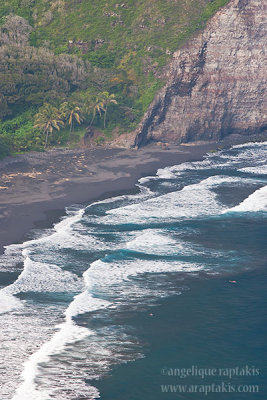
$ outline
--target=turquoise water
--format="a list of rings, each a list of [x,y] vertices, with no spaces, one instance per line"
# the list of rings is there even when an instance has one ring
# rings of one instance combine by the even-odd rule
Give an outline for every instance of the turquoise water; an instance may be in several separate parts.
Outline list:
[[[68,216],[50,230],[36,233],[36,238],[21,245],[9,246],[1,261],[0,277],[2,288],[0,292],[1,354],[2,366],[0,398],[17,400],[122,399],[132,400],[191,399],[266,399],[266,306],[267,167],[266,163],[267,143],[240,145],[208,156],[203,161],[183,164],[159,170],[156,176],[143,178],[138,183],[138,194],[124,195],[92,204],[85,208],[77,206],[67,209]]]
[[[116,367],[110,375],[99,382],[95,383],[100,390],[103,399],[114,398],[119,400],[126,399],[132,400],[139,399],[153,400],[182,399],[266,399],[266,393],[266,299],[266,272],[262,270],[239,274],[233,276],[239,283],[235,285],[229,285],[225,278],[193,280],[187,279],[186,283],[190,289],[184,292],[182,296],[176,296],[165,300],[153,310],[154,317],[150,318],[147,313],[133,314],[128,322],[135,327],[139,338],[144,344],[146,357],[131,363]],[[260,370],[260,375],[254,375],[236,376],[230,379],[226,376],[216,377],[189,377],[182,379],[178,377],[165,375],[162,371],[174,369],[190,368],[195,365],[200,368],[233,369],[237,366],[243,367],[248,366],[257,366]],[[222,388],[222,382],[241,387],[249,386],[252,391],[254,385],[259,388],[259,393],[228,393],[211,392],[206,396],[200,393],[163,393],[161,385],[207,385],[216,384]]]

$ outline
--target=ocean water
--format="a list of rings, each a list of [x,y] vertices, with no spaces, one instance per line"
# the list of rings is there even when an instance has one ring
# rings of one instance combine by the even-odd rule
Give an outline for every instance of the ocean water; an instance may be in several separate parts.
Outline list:
[[[67,209],[67,216],[49,230],[35,232],[33,239],[19,245],[9,245],[0,260],[0,351],[1,358],[0,400],[82,400],[105,399],[109,400],[216,399],[266,399],[266,354],[267,212],[267,142],[245,144],[207,155],[204,161],[187,163],[158,170],[156,175],[139,179],[136,194],[119,196],[90,204],[86,207],[72,206]]]

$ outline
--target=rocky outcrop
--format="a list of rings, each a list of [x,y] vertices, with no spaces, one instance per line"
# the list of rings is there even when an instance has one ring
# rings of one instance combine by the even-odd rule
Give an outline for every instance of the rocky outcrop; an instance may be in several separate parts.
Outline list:
[[[232,133],[246,135],[258,133],[265,130],[267,126],[266,75],[267,68],[266,57],[266,7],[267,3],[261,0],[232,0],[227,6],[217,12],[207,25],[205,30],[192,39],[181,49],[174,53],[173,59],[164,73],[167,84],[157,95],[134,134],[129,137],[130,141],[135,137],[135,145],[140,146],[152,140],[179,143],[200,140],[221,139]]]

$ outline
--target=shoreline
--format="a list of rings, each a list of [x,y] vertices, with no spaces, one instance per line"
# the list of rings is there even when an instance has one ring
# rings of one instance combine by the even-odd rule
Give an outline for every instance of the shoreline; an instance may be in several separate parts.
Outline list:
[[[0,254],[2,254],[5,246],[17,243],[21,243],[31,237],[31,231],[36,228],[41,229],[52,227],[65,213],[65,208],[74,204],[86,205],[94,201],[135,190],[135,185],[142,176],[155,175],[157,169],[189,161],[201,161],[207,152],[218,147],[216,142],[198,145],[184,146],[170,146],[168,150],[164,150],[155,145],[149,146],[143,149],[135,150],[114,149],[58,150],[45,153],[30,153],[2,160],[0,164]]]
[[[94,201],[137,190],[135,186],[139,179],[145,176],[154,175],[158,169],[193,161],[201,161],[208,152],[224,146],[228,147],[238,143],[212,142],[204,142],[181,145],[170,145],[166,149],[154,144],[149,145],[138,150],[104,148],[68,150],[64,149],[58,149],[43,153],[34,152],[14,157],[8,157],[0,162],[0,255],[4,250],[4,246],[23,242],[31,238],[32,230],[37,229],[51,228],[65,213],[65,208],[74,204],[87,205]]]

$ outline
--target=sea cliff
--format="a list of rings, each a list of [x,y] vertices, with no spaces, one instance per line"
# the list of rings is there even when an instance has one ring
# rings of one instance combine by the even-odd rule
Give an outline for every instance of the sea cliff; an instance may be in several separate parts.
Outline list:
[[[128,138],[121,138],[121,142],[127,146],[140,146],[152,141],[156,141],[177,143],[201,140],[220,140],[231,134],[248,135],[256,135],[267,130],[266,79],[266,3],[260,0],[232,0],[229,4],[220,10],[216,14],[209,22],[204,30],[187,42],[185,46],[174,53],[172,60],[163,73],[167,83],[158,93],[138,127]]]

